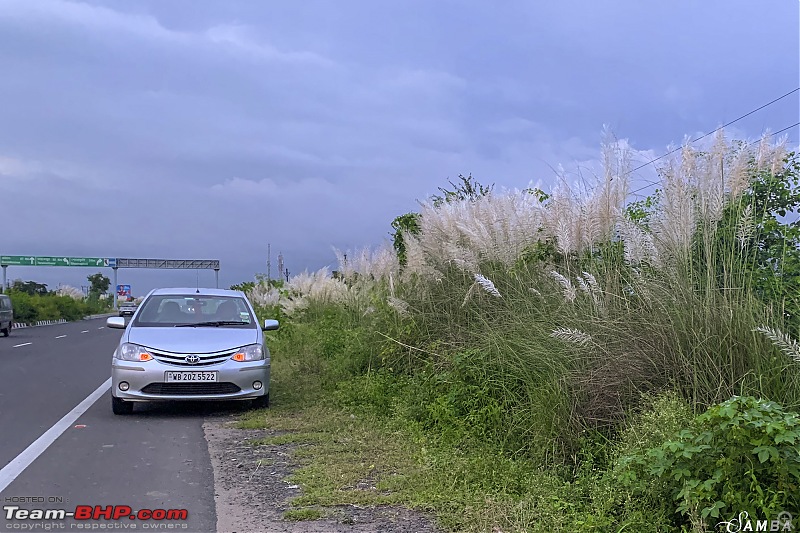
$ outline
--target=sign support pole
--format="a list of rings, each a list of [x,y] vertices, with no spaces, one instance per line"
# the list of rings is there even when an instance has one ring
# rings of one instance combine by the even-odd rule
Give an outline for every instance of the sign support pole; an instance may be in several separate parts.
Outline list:
[[[6,293],[7,291],[7,265],[2,265],[2,287],[0,287],[2,289],[2,293]]]
[[[113,279],[114,277],[113,284],[113,308],[118,311],[118,297],[116,287],[117,289],[117,274],[118,268],[114,266],[113,271]]]
[[[219,286],[219,269],[214,269],[215,275],[216,287],[218,290]]]

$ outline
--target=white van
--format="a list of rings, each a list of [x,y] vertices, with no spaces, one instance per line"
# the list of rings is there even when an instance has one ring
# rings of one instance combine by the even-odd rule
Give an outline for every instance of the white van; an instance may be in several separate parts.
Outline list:
[[[13,322],[13,308],[11,300],[9,296],[0,293],[0,332],[3,336],[8,337],[12,328]]]

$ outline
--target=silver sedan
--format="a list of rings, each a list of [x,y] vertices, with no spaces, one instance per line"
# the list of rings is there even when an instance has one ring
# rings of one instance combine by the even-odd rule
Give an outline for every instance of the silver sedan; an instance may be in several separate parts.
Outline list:
[[[135,402],[174,400],[250,400],[255,407],[269,407],[270,353],[264,342],[263,331],[276,330],[280,326],[276,320],[267,320],[259,327],[255,312],[244,294],[239,291],[215,289],[173,288],[150,291],[127,325],[123,317],[112,317],[106,320],[109,328],[125,329],[112,358],[112,409],[115,414],[131,414]]]

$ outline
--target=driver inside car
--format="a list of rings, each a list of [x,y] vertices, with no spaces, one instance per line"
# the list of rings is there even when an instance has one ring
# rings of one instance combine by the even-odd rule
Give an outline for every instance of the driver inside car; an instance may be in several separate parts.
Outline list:
[[[241,319],[238,308],[235,302],[230,300],[227,300],[220,304],[217,309],[215,314],[217,320],[226,321],[231,321],[240,322]]]

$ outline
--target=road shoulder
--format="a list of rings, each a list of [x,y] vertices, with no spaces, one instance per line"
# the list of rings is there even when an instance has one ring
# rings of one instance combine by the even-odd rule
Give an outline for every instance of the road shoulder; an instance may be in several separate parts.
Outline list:
[[[235,416],[208,417],[203,425],[214,473],[214,491],[217,515],[217,531],[221,533],[243,533],[268,531],[293,533],[328,532],[371,532],[406,533],[436,530],[430,520],[416,512],[393,506],[338,506],[321,509],[322,518],[294,521],[284,519],[283,514],[292,509],[291,499],[302,495],[302,488],[287,480],[300,466],[293,458],[296,443],[253,445],[253,441],[266,441],[287,432],[267,429],[242,429],[235,427]]]

